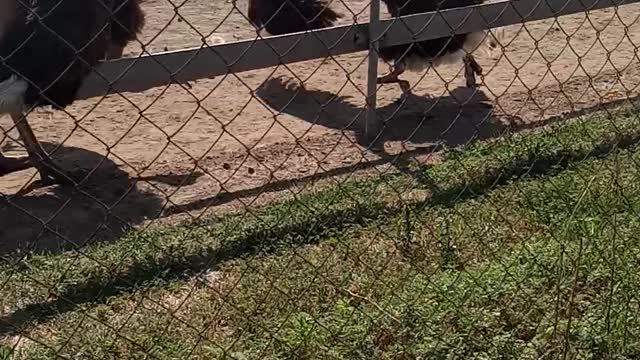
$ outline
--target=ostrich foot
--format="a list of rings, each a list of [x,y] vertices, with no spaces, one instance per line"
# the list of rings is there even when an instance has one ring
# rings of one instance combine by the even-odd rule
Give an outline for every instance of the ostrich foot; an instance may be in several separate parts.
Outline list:
[[[27,169],[33,167],[28,157],[19,157],[15,158],[11,157],[5,157],[0,153],[0,177],[11,173]]]
[[[61,184],[66,185],[73,184],[73,179],[79,177],[75,174],[70,174],[60,169],[49,161],[45,166],[42,162],[36,165],[28,156],[20,157],[5,157],[0,154],[0,177],[16,172],[36,167],[40,177],[40,183],[45,186],[56,184]]]
[[[40,183],[44,186],[52,185],[56,184],[63,185],[73,185],[75,180],[78,176],[61,169],[50,160],[40,161],[35,166],[38,171],[40,178]]]
[[[406,68],[403,63],[399,63],[395,65],[390,67],[390,73],[377,79],[377,84],[383,84],[396,83],[400,86],[402,93],[400,98],[396,102],[402,103],[408,99],[412,96],[410,83],[406,80],[402,80],[398,78],[404,72]]]

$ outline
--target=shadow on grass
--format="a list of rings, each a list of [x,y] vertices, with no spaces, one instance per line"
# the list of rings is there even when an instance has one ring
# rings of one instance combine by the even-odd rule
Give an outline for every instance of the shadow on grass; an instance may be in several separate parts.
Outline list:
[[[589,158],[604,158],[615,151],[633,148],[640,142],[640,131],[630,134],[626,134],[610,141],[598,144],[589,150],[578,151],[562,150],[542,155],[529,153],[527,157],[515,158],[503,166],[489,169],[473,180],[464,184],[460,184],[442,189],[432,180],[426,180],[425,185],[433,189],[433,195],[428,203],[449,206],[461,201],[478,197],[497,187],[518,179],[529,177],[553,176],[563,171],[573,164],[577,164]]]

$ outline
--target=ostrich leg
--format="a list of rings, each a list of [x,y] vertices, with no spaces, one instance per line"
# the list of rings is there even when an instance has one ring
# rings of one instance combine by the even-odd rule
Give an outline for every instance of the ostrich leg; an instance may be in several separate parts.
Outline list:
[[[481,76],[483,71],[482,67],[476,61],[472,54],[466,54],[463,59],[465,71],[465,75],[466,83],[467,87],[477,87],[476,74]]]
[[[397,83],[400,87],[402,91],[402,95],[401,100],[408,98],[411,94],[411,90],[410,85],[408,81],[399,79],[399,77],[406,70],[406,66],[402,63],[398,63],[390,67],[390,73],[377,79],[377,83],[380,84]]]
[[[49,185],[54,183],[65,184],[73,183],[71,178],[67,175],[54,164],[50,157],[42,147],[38,141],[27,121],[26,116],[19,112],[11,113],[12,119],[25,145],[31,165],[36,167],[40,175],[41,181],[44,185]]]

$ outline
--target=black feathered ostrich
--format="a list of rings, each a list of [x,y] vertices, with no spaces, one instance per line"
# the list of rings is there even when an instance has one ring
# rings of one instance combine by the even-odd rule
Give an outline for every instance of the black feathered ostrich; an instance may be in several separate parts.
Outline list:
[[[28,123],[25,113],[36,107],[49,105],[56,109],[63,109],[73,103],[84,80],[101,60],[120,57],[124,48],[144,26],[144,14],[140,6],[141,0],[0,0],[0,115],[10,114],[28,153],[28,157],[8,158],[0,153],[0,176],[13,172],[35,166],[44,184],[69,182],[70,178],[56,166],[41,146]]]
[[[465,68],[466,86],[471,87],[476,87],[476,75],[482,75],[482,69],[471,53],[484,43],[487,35],[486,31],[454,35],[452,36],[381,48],[379,52],[380,58],[390,64],[390,73],[377,79],[379,84],[392,83],[398,83],[405,97],[411,94],[409,81],[398,79],[406,70],[421,71],[430,66],[437,66],[443,64],[463,61]],[[267,31],[274,35],[278,35],[332,26],[340,16],[331,10],[326,0],[251,0],[249,4],[249,17],[253,24],[259,27],[264,26]],[[395,17],[480,4],[488,0],[383,0],[390,14]],[[492,37],[488,47],[495,48],[496,44]],[[499,29],[496,33],[498,39],[504,33]]]
[[[319,29],[332,26],[342,15],[336,12],[329,7],[330,3],[326,0],[249,0],[248,15],[249,19],[254,26],[260,30],[264,30],[268,35],[280,35],[311,30]]]

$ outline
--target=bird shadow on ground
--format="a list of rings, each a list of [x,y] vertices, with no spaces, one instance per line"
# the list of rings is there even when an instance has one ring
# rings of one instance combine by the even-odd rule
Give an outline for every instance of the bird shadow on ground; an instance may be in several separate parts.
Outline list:
[[[159,215],[165,203],[161,193],[142,188],[141,183],[160,182],[172,185],[194,182],[200,174],[180,175],[159,175],[143,177],[132,177],[107,157],[101,154],[84,149],[48,144],[42,144],[48,152],[57,148],[53,157],[58,164],[68,171],[75,172],[80,169],[87,174],[86,178],[76,186],[53,186],[34,188],[27,192],[13,193],[5,193],[0,190],[0,256],[19,256],[24,253],[57,253],[86,246],[95,243],[115,241],[132,227]]]
[[[260,186],[198,199],[190,203],[167,207],[163,215],[167,216],[187,211],[192,211],[228,203],[240,198],[257,196],[266,192],[282,191],[296,184],[312,182],[325,178],[349,174],[359,170],[390,164],[403,172],[420,180],[421,173],[410,166],[412,157],[431,154],[439,150],[441,145],[456,146],[479,140],[502,136],[506,133],[532,129],[561,120],[561,117],[551,117],[532,122],[526,122],[516,116],[496,115],[488,98],[480,89],[456,88],[448,96],[438,97],[413,96],[401,106],[394,103],[376,108],[376,113],[379,119],[386,121],[378,142],[410,142],[411,146],[403,149],[399,155],[392,155],[380,147],[370,149],[378,158],[288,180],[273,181]],[[366,148],[369,144],[364,135],[365,108],[360,104],[355,104],[348,96],[340,96],[323,90],[307,90],[293,84],[285,77],[268,78],[256,92],[257,98],[276,113],[288,114],[312,124],[353,133],[357,144]]]
[[[281,77],[268,79],[255,93],[263,103],[277,112],[291,115],[313,124],[344,131],[353,131],[356,142],[382,158],[394,158],[391,163],[402,171],[408,171],[404,157],[390,155],[381,145],[388,142],[398,142],[416,148],[420,148],[422,153],[435,152],[441,145],[454,146],[461,145],[476,140],[502,136],[507,131],[511,130],[513,125],[496,119],[489,99],[481,89],[456,88],[448,95],[440,97],[432,97],[412,95],[403,102],[392,103],[377,108],[376,115],[383,125],[378,137],[377,146],[369,146],[370,142],[365,136],[366,109],[361,105],[352,103],[350,97],[338,95],[321,90],[307,90],[289,82]]]

